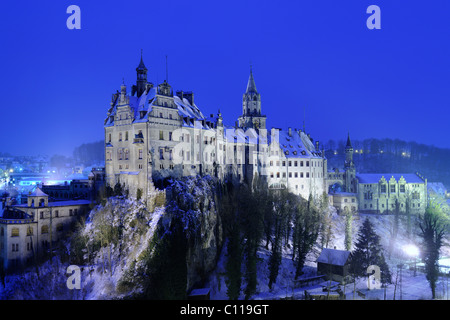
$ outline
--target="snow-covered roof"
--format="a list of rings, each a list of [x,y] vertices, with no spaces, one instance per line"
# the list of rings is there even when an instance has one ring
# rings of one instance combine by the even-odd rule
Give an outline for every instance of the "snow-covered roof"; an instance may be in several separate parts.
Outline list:
[[[350,255],[350,251],[344,250],[340,250],[334,249],[324,248],[321,253],[317,259],[317,262],[325,263],[330,264],[341,266],[344,266],[346,262],[347,262]]]
[[[290,136],[288,131],[279,130],[279,144],[282,151],[287,158],[311,158],[309,157],[322,158],[320,151],[316,149],[310,138],[303,132],[292,131]]]
[[[359,183],[367,184],[371,184],[379,183],[380,180],[384,177],[385,180],[388,181],[393,177],[396,181],[399,181],[402,177],[405,179],[406,183],[424,183],[424,180],[417,175],[416,174],[412,174],[388,173],[366,173],[362,174],[357,174],[356,177],[358,179]]]
[[[38,186],[33,193],[29,194],[29,196],[36,197],[47,197],[48,195],[43,192]]]

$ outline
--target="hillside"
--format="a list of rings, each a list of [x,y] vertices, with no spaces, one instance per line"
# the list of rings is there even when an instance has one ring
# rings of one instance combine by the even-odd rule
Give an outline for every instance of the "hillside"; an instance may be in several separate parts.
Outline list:
[[[247,272],[247,268],[252,267],[248,256],[250,239],[256,234],[258,221],[254,219],[260,208],[264,208],[264,192],[253,196],[242,188],[236,195],[237,202],[227,203],[223,186],[211,177],[189,177],[170,181],[164,192],[155,190],[149,197],[147,202],[118,195],[106,199],[92,210],[86,220],[80,223],[52,260],[31,268],[24,273],[5,277],[6,286],[0,285],[0,299],[60,299],[64,300],[133,299],[185,299],[191,289],[207,287],[211,289],[211,299],[228,299],[228,288],[230,273],[229,246],[233,230],[241,230],[239,241],[241,277],[239,299],[245,299],[245,290],[252,279]],[[301,288],[295,280],[298,257],[293,259],[296,220],[289,220],[297,215],[288,211],[283,224],[276,224],[269,228],[270,242],[260,233],[255,249],[255,287],[248,299],[274,299],[287,298],[302,299],[305,289],[320,289],[319,284]],[[360,215],[354,217],[352,232],[353,245],[364,219],[371,219],[383,245],[394,283],[399,280],[398,263],[406,260],[402,253],[402,246],[413,243],[419,245],[417,227],[413,227],[412,237],[407,236],[405,219],[401,218],[398,236],[391,257],[387,255],[394,219],[392,215]],[[414,277],[412,272],[404,270],[403,275],[403,298],[408,299],[428,299],[432,296],[423,272]],[[344,249],[345,220],[330,206],[322,208],[323,212],[317,211],[318,206],[310,213],[330,216],[331,236],[327,248]],[[306,259],[299,280],[316,276],[316,260],[321,250],[320,237],[312,237],[313,243],[306,253]],[[277,227],[288,228],[290,234],[285,233],[280,243],[280,257],[277,276],[270,289],[269,280],[273,266],[273,246]],[[69,290],[66,285],[68,277],[66,272],[69,265],[79,266],[81,270],[81,290]],[[372,299],[384,299],[383,289],[368,291],[365,281],[361,279],[356,288]],[[387,299],[393,299],[395,294],[399,295],[398,286],[391,284],[387,290]],[[447,293],[442,279],[438,284],[438,294],[441,298]],[[307,210],[303,205],[313,208],[317,205],[301,200],[299,210]],[[296,200],[290,196],[286,202],[276,201],[274,209]],[[264,225],[273,218],[271,210],[270,216],[260,216]],[[441,256],[450,256],[449,247],[444,247]],[[348,292],[354,290],[348,286]],[[354,297],[348,294],[348,300]]]

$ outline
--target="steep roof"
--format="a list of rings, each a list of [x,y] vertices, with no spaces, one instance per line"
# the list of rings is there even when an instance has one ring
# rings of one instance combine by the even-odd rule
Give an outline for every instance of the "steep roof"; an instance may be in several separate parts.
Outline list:
[[[29,196],[36,197],[48,197],[48,195],[43,192],[38,186],[33,193],[29,194]]]
[[[347,143],[346,144],[346,148],[352,148],[350,137],[349,132],[348,134]]]
[[[246,93],[253,92],[253,93],[257,93],[257,91],[255,83],[252,72],[252,69],[250,69],[250,74],[247,86]]]
[[[147,71],[148,70],[145,66],[143,60],[142,49],[141,51],[141,57],[140,62],[136,70],[138,71],[139,70],[143,70]]]
[[[340,266],[344,266],[348,259],[350,255],[350,251],[345,250],[341,250],[324,248],[321,253],[317,259],[317,262],[325,263]]]

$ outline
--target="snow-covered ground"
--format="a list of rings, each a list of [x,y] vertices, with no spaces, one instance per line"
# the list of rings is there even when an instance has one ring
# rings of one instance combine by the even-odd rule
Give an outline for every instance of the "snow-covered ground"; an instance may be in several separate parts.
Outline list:
[[[429,283],[426,279],[425,274],[416,269],[416,273],[405,266],[400,272],[398,265],[402,262],[406,262],[407,257],[402,254],[402,248],[406,245],[418,240],[417,236],[407,239],[406,234],[405,221],[401,220],[397,239],[390,260],[385,252],[387,262],[390,268],[393,283],[386,288],[368,290],[367,279],[358,279],[355,291],[353,282],[340,289],[346,294],[346,299],[413,300],[423,299],[427,300],[432,298]],[[277,281],[270,291],[268,287],[268,260],[271,252],[262,248],[258,252],[259,261],[258,268],[258,281],[257,294],[251,299],[260,300],[285,299],[304,299],[305,290],[315,293],[323,292],[322,288],[327,287],[328,283],[323,281],[304,287],[298,287],[294,281],[295,269],[291,250],[284,250],[281,264]],[[353,221],[353,244],[356,243],[358,231],[363,222],[367,218],[373,222],[376,232],[380,236],[383,247],[388,248],[391,236],[390,232],[394,216],[367,214],[359,214]],[[225,248],[222,253],[216,269],[211,275],[207,286],[211,288],[211,299],[228,300],[226,293],[225,274]],[[343,216],[333,213],[334,237],[328,247],[344,250],[345,221]],[[302,278],[306,278],[316,276],[316,260],[321,250],[316,246],[313,251],[308,255]],[[438,299],[445,299],[449,298],[447,278],[442,277],[437,285],[436,294]],[[450,256],[449,248],[444,247],[440,256]]]
[[[147,216],[148,226],[146,233],[142,235],[139,241],[133,241],[134,245],[126,250],[127,258],[117,256],[119,251],[112,247],[112,274],[110,274],[108,264],[103,269],[103,258],[100,254],[89,266],[82,266],[81,279],[82,290],[68,290],[66,284],[67,277],[66,272],[67,266],[54,259],[52,265],[48,262],[39,267],[39,278],[34,271],[16,276],[7,276],[6,281],[6,289],[0,284],[0,299],[6,297],[17,299],[113,299],[120,298],[124,295],[117,292],[117,284],[124,275],[130,264],[146,247],[155,229],[157,222],[164,213],[164,208],[158,208]],[[411,243],[418,239],[417,235],[411,239],[406,238],[405,222],[401,219],[395,250],[390,259],[386,256],[392,276],[392,281],[398,283],[389,285],[386,290],[382,289],[369,290],[365,279],[360,279],[356,285],[356,289],[360,294],[354,293],[353,283],[341,288],[345,293],[347,299],[372,299],[389,300],[398,299],[408,300],[431,299],[431,290],[424,274],[404,268],[401,273],[401,282],[397,265],[406,258],[400,256],[403,246]],[[277,280],[270,291],[268,287],[268,260],[271,252],[262,247],[258,250],[258,282],[257,293],[251,298],[256,300],[287,299],[303,299],[305,291],[314,292],[322,292],[322,288],[328,285],[324,281],[305,287],[298,287],[294,281],[295,269],[291,249],[283,249],[283,256]],[[360,214],[353,220],[353,243],[356,242],[359,229],[365,218],[371,219],[380,238],[384,248],[388,248],[392,226],[393,216],[381,215],[366,215]],[[224,246],[216,268],[211,274],[205,286],[210,288],[211,299],[227,300],[225,277],[226,245]],[[344,237],[345,223],[344,218],[333,212],[333,238],[328,248],[344,249]],[[316,276],[316,260],[321,250],[316,246],[308,256],[302,277],[311,277]],[[449,298],[447,278],[441,278],[437,285],[436,293],[438,298],[443,299]],[[129,211],[124,219],[132,219],[139,211],[139,207],[132,203],[133,210]],[[444,246],[441,256],[450,257],[450,249]],[[131,229],[126,234],[132,238],[133,234]],[[109,250],[105,247],[105,256]],[[85,232],[90,232],[88,226]]]

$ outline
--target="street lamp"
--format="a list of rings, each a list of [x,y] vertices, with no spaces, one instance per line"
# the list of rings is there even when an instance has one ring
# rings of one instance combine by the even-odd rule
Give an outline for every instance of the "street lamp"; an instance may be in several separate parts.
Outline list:
[[[419,255],[419,251],[418,247],[413,244],[409,244],[404,246],[403,247],[403,251],[409,256],[414,259],[414,276],[416,276],[416,262],[417,258]]]

